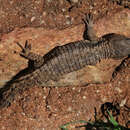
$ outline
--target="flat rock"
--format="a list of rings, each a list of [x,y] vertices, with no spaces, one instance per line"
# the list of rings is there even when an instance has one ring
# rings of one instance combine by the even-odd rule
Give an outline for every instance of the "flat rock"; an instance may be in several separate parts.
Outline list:
[[[20,49],[16,44],[16,42],[21,42],[19,43],[24,44],[26,40],[27,40],[32,43],[32,51],[39,54],[43,55],[45,54],[53,48],[58,45],[64,45],[64,44],[78,40],[81,40],[83,35],[84,25],[80,25],[62,30],[51,30],[40,28],[25,28],[21,29],[17,28],[12,32],[8,34],[3,35],[3,36],[0,42],[0,52],[1,50],[0,57],[0,84],[1,86],[18,72],[27,66],[26,60],[22,58],[18,55],[13,52],[15,51],[20,51]],[[121,63],[122,59],[120,60],[115,60],[109,59],[101,61],[101,62],[95,66],[88,66],[76,72],[73,72],[62,77],[60,81],[56,83],[51,81],[48,84],[61,86],[72,85],[84,85],[90,83],[101,83],[108,82],[112,78],[112,74],[115,68]],[[97,35],[99,36],[112,32],[123,34],[127,35],[125,36],[130,36],[130,11],[126,10],[116,14],[110,20],[106,17],[101,20],[97,21],[95,25],[95,30],[97,31]],[[66,81],[66,85],[65,84]]]

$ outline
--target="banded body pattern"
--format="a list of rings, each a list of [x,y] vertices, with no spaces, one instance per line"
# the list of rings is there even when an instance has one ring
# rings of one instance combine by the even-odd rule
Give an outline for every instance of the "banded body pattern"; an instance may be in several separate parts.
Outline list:
[[[79,70],[87,65],[94,65],[102,59],[111,57],[112,53],[111,51],[110,53],[110,45],[108,41],[100,41],[100,43],[97,43],[93,44],[87,41],[77,41],[79,42],[70,43],[63,46],[59,46],[55,48],[44,56],[44,63],[42,67],[40,69],[41,73],[42,71],[44,76],[45,75],[44,79],[49,80],[49,79],[56,80],[61,76],[68,73]]]

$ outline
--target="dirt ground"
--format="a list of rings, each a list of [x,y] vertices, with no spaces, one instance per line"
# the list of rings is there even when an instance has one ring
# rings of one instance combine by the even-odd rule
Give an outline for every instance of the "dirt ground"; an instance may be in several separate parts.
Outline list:
[[[106,15],[110,15],[124,8],[130,8],[130,4],[128,1],[130,0],[117,0],[113,3],[114,0],[67,0],[55,0],[57,1],[51,0],[36,0],[38,1],[32,0],[27,0],[29,1],[23,0],[4,0],[6,1],[0,0],[0,33],[6,33],[12,31],[14,28],[19,27],[35,27],[54,28],[63,29],[69,27],[73,25],[76,25],[81,23],[85,13],[92,12],[93,15],[94,13],[95,19],[99,19],[104,16]]]
[[[0,71],[0,86],[2,87],[4,83],[8,81],[21,70],[25,68],[27,64],[25,60],[14,54],[14,50],[19,50],[14,43],[20,41],[23,45],[26,39],[33,43],[34,52],[42,54],[46,53],[55,46],[60,43],[62,44],[82,39],[84,29],[83,20],[86,14],[90,12],[94,15],[95,27],[98,36],[100,36],[112,32],[123,34],[130,37],[130,4],[129,0],[116,0],[114,3],[113,0],[56,0],[58,1],[50,0],[0,0]],[[117,114],[113,115],[115,118],[122,126],[130,128],[130,58],[128,57],[122,60],[121,64],[117,64],[112,74],[110,82],[99,84],[91,84],[84,86],[80,86],[76,87],[72,86],[68,87],[59,87],[51,88],[34,86],[26,91],[21,95],[19,100],[17,100],[8,108],[0,109],[0,130],[57,130],[62,125],[72,121],[83,120],[87,121],[94,120],[95,110],[96,107],[98,118],[105,120],[100,109],[103,104],[109,104],[118,110]],[[107,67],[102,64],[104,71],[107,71]],[[74,127],[70,129],[85,129],[84,127],[78,128]]]

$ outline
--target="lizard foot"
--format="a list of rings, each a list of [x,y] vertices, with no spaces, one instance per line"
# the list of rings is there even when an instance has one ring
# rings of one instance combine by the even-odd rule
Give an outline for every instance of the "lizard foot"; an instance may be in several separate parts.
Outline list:
[[[87,26],[92,27],[93,27],[94,23],[93,21],[93,17],[92,14],[88,13],[90,14],[86,14],[86,18],[83,19],[84,22]]]
[[[22,51],[18,54],[21,56],[25,58],[28,58],[28,56],[31,50],[31,44],[28,44],[28,41],[26,40],[24,48],[18,41],[17,44],[21,49]]]

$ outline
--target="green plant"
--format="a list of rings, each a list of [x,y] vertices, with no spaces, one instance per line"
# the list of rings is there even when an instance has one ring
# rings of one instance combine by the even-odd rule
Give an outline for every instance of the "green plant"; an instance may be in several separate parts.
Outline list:
[[[86,124],[82,126],[77,126],[80,127],[85,127],[86,129],[87,130],[87,129],[91,130],[93,128],[98,128],[98,130],[100,129],[105,130],[128,130],[128,128],[126,128],[118,124],[118,123],[114,118],[108,110],[107,113],[108,111],[108,115],[107,122],[105,122],[101,120],[96,120],[93,122],[89,122],[82,120],[71,122],[65,124],[61,126],[60,125],[61,130],[70,130],[66,127],[69,127],[69,125],[72,125],[76,123],[86,123]]]

